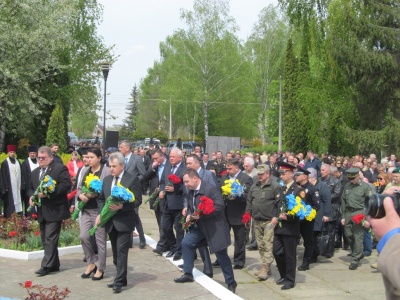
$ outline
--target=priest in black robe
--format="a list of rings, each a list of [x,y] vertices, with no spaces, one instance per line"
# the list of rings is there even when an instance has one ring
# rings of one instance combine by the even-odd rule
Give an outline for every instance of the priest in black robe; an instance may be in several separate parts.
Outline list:
[[[30,213],[26,211],[29,206],[29,198],[27,194],[28,190],[29,190],[29,186],[28,186],[31,181],[31,175],[32,171],[39,167],[38,161],[37,158],[37,146],[33,145],[29,146],[28,147],[28,158],[23,162],[21,166],[22,180],[25,184],[22,188],[22,199],[24,206],[24,210],[25,216],[29,217],[32,213],[36,213],[34,208]]]

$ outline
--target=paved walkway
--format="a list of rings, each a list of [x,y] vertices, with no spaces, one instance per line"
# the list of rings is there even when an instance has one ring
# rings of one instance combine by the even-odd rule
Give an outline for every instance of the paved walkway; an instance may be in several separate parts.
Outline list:
[[[104,279],[100,281],[93,281],[89,279],[81,279],[80,275],[84,272],[86,265],[82,261],[82,254],[65,255],[61,257],[61,271],[44,277],[37,277],[34,273],[40,266],[40,260],[28,261],[0,258],[0,296],[19,299],[25,299],[27,294],[24,288],[19,287],[18,283],[32,280],[34,284],[40,284],[46,287],[57,285],[60,289],[66,287],[72,291],[68,299],[126,299],[136,297],[143,299],[194,299],[198,300],[207,299],[258,299],[350,299],[354,300],[363,299],[379,300],[385,298],[381,274],[370,268],[369,263],[376,261],[377,256],[375,249],[372,256],[362,260],[362,265],[355,271],[351,271],[347,268],[351,260],[347,256],[348,251],[338,250],[332,259],[324,259],[320,262],[312,265],[310,270],[303,272],[297,272],[296,288],[286,291],[281,291],[274,281],[278,278],[278,272],[276,266],[272,266],[272,276],[266,281],[260,283],[252,273],[261,266],[258,251],[247,251],[246,269],[234,270],[236,279],[238,283],[237,292],[237,297],[224,288],[226,286],[220,269],[215,267],[213,280],[199,272],[195,272],[196,283],[177,284],[172,281],[182,274],[172,261],[154,254],[151,247],[158,238],[157,226],[153,212],[146,206],[141,208],[140,213],[145,233],[148,237],[148,246],[141,251],[138,247],[138,238],[134,238],[134,248],[130,249],[128,267],[128,285],[121,294],[113,294],[112,290],[106,287],[107,283],[113,282],[114,270],[110,250],[107,260],[107,268]],[[196,260],[197,269],[202,270],[201,260]],[[302,256],[303,248],[299,247],[298,255]],[[232,257],[233,247],[229,247],[229,252]]]

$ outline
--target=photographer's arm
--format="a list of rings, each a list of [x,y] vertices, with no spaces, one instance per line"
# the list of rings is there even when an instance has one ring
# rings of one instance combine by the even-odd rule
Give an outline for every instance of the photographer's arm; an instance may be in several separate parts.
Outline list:
[[[387,215],[381,219],[376,219],[368,218],[371,224],[374,232],[379,241],[377,248],[380,253],[378,264],[378,269],[383,275],[387,293],[394,289],[400,290],[400,261],[398,258],[400,255],[400,219],[394,207],[392,199],[387,196],[384,200],[384,207]]]

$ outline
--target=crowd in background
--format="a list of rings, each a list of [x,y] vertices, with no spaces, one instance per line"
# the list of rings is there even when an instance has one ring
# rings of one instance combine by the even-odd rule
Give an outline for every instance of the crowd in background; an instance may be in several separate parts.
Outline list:
[[[259,185],[261,189],[265,184],[274,184],[283,178],[282,166],[288,166],[293,173],[292,178],[300,188],[310,182],[319,193],[321,207],[329,203],[328,213],[318,214],[316,222],[329,222],[332,246],[325,256],[330,259],[334,254],[334,248],[348,249],[350,243],[343,234],[345,230],[341,223],[340,208],[346,184],[356,177],[368,184],[371,191],[381,194],[391,186],[400,186],[400,159],[394,154],[378,160],[374,153],[367,156],[358,155],[341,157],[325,154],[318,156],[311,151],[306,153],[280,152],[244,153],[238,150],[225,153],[219,151],[206,153],[197,145],[190,154],[185,149],[173,148],[168,154],[166,145],[133,148],[130,142],[122,141],[117,148],[110,147],[103,153],[98,144],[84,143],[80,144],[77,150],[70,148],[71,158],[65,165],[72,185],[67,194],[69,212],[73,213],[80,200],[90,203],[81,213],[81,239],[85,252],[85,260],[89,264],[81,278],[92,277],[93,280],[102,280],[105,268],[105,231],[99,230],[93,240],[87,233],[88,229],[96,224],[99,212],[98,200],[99,194],[88,196],[82,192],[82,186],[89,173],[99,176],[102,180],[108,176],[113,177],[109,160],[110,156],[117,161],[121,157],[124,172],[137,181],[134,185],[139,200],[132,209],[133,224],[139,236],[141,250],[146,247],[144,232],[139,215],[139,206],[141,202],[141,195],[154,194],[163,199],[162,204],[152,207],[154,200],[150,201],[150,206],[155,213],[160,232],[160,239],[154,252],[161,255],[166,252],[168,257],[178,260],[185,256],[180,246],[184,239],[180,219],[188,207],[187,200],[190,188],[181,182],[178,192],[176,185],[171,189],[167,181],[168,172],[179,174],[182,181],[185,174],[207,182],[219,191],[226,179],[240,179],[240,183],[245,186],[245,194],[240,206],[232,207],[232,201],[225,201],[225,215],[229,228],[233,229],[235,240],[234,269],[242,269],[245,265],[245,243],[248,250],[259,250],[262,260],[265,250],[258,244],[263,241],[256,237],[257,221],[253,218],[251,227],[238,221],[248,209],[249,202],[248,193]],[[32,213],[27,212],[33,187],[31,177],[34,171],[46,157],[41,157],[36,146],[28,147],[28,156],[22,164],[15,158],[16,146],[8,145],[8,158],[1,164],[0,190],[2,215],[8,218],[14,212],[32,218]],[[218,260],[211,264],[208,250],[199,249],[204,263],[204,272],[212,278],[212,268],[222,265]],[[369,230],[364,231],[362,256],[369,256],[374,246],[374,241]],[[51,163],[64,164],[58,154],[59,146],[55,144],[50,147]],[[225,272],[228,288],[234,292],[236,287],[232,272],[225,266]],[[318,253],[311,251],[312,255],[297,269],[301,271],[308,269],[309,264],[317,261]],[[126,284],[126,274],[121,274],[113,291],[120,292],[122,286]],[[269,268],[263,268],[255,275],[261,280],[267,279]],[[284,283],[280,278],[277,282],[287,288],[294,288],[294,282]],[[59,263],[55,265],[37,274],[44,274],[58,269]],[[191,281],[190,273],[185,278],[179,278],[174,282],[184,282]],[[314,227],[314,240],[321,230],[319,225]],[[185,171],[192,168],[196,170],[196,175]],[[296,179],[302,175],[307,176],[303,182]],[[265,221],[270,224],[272,217],[268,217]],[[322,198],[328,193],[329,201]],[[128,244],[132,246],[132,233]],[[275,195],[274,201],[278,201],[279,195]],[[175,208],[172,203],[180,202]],[[173,171],[176,166],[180,171]],[[119,153],[117,157],[113,153]]]

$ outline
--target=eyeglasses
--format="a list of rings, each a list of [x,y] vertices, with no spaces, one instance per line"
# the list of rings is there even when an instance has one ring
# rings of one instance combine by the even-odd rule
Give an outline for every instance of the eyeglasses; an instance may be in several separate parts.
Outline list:
[[[383,180],[383,178],[376,178],[379,180]]]
[[[48,158],[49,157],[39,157],[38,155],[37,159],[40,160],[44,160]]]
[[[342,164],[339,162],[335,164],[340,165]]]

